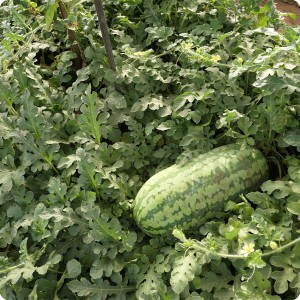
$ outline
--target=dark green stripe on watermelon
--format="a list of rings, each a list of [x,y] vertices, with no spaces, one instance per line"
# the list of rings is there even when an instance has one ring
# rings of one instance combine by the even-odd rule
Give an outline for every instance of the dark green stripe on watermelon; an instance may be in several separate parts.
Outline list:
[[[268,168],[266,160],[258,150],[251,147],[242,148],[237,145],[227,145],[216,148],[205,154],[203,154],[189,162],[184,164],[174,165],[152,176],[142,187],[136,196],[134,210],[134,217],[139,227],[150,235],[161,235],[172,232],[174,226],[180,226],[183,230],[192,229],[203,224],[207,220],[213,218],[214,211],[218,210],[222,210],[226,201],[236,199],[240,193],[256,190],[267,177],[268,173]]]

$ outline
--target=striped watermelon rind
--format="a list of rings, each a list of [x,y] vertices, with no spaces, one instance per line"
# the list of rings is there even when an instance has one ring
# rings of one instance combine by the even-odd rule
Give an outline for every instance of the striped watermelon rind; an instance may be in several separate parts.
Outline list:
[[[268,176],[268,167],[266,159],[259,150],[248,146],[243,148],[236,144],[232,144],[216,148],[186,163],[173,165],[161,171],[150,178],[142,187],[138,193],[135,200],[133,214],[138,226],[146,233],[151,236],[163,235],[171,232],[177,226],[185,230],[193,229],[203,224],[215,214],[216,210],[222,210],[226,201],[236,199],[240,194],[256,190]]]

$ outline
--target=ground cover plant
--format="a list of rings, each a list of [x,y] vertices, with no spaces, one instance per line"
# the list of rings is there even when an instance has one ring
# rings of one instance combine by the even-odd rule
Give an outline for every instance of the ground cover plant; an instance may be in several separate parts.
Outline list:
[[[116,64],[116,71],[109,69],[93,1],[65,1],[70,4],[67,16],[61,16],[58,1],[17,1],[9,0],[0,5],[0,159],[0,294],[7,299],[195,299],[199,300],[222,299],[279,299],[294,300],[300,293],[300,156],[300,96],[300,29],[284,26],[271,1],[259,8],[260,1],[202,0],[103,0]],[[258,191],[249,193],[227,203],[225,209],[191,235],[175,229],[173,237],[148,237],[136,226],[132,214],[135,195],[146,180],[160,170],[177,162],[184,162],[217,146],[236,142],[255,146],[268,158],[271,176]]]

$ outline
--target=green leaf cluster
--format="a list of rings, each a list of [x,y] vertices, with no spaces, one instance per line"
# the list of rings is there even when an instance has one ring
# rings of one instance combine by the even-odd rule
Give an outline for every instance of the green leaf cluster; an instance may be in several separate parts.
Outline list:
[[[116,71],[109,69],[104,47],[100,34],[93,1],[65,1],[71,4],[68,19],[63,19],[58,9],[58,1],[6,1],[0,7],[0,271],[0,294],[7,299],[152,299],[185,300],[236,299],[281,299],[294,300],[300,293],[299,233],[300,229],[299,183],[300,179],[299,132],[300,103],[299,92],[300,80],[299,29],[285,26],[270,0],[260,8],[261,1],[200,0],[103,0],[117,67]],[[261,150],[270,162],[270,179],[258,190],[228,202],[225,210],[189,236],[177,230],[174,237],[149,238],[137,228],[132,215],[135,195],[146,180],[160,170],[178,161],[187,160],[216,146],[234,142],[253,145]],[[76,43],[80,45],[84,59],[82,68],[76,68],[76,54],[72,50]],[[76,40],[70,40],[68,34],[71,29]]]

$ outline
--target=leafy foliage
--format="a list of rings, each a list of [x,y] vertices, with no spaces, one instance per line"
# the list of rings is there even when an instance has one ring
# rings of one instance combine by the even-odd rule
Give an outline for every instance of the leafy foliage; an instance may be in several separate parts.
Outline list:
[[[261,1],[189,0],[144,1],[138,0],[105,0],[103,2],[110,31],[118,71],[109,70],[92,1],[72,1],[67,19],[63,19],[58,10],[58,1],[6,1],[0,7],[0,264],[0,294],[7,299],[217,299],[281,299],[294,300],[300,293],[299,233],[300,131],[299,87],[300,83],[299,29],[284,26],[271,1],[259,8]],[[138,190],[151,175],[177,161],[187,160],[216,146],[237,141],[257,146],[270,161],[270,179],[262,185],[261,190],[228,202],[225,210],[190,236],[175,230],[175,238],[149,238],[136,227],[132,215],[133,201]],[[75,43],[80,44],[84,61],[81,69],[75,67],[76,54],[71,50]],[[68,39],[68,29],[74,32],[75,40]]]

